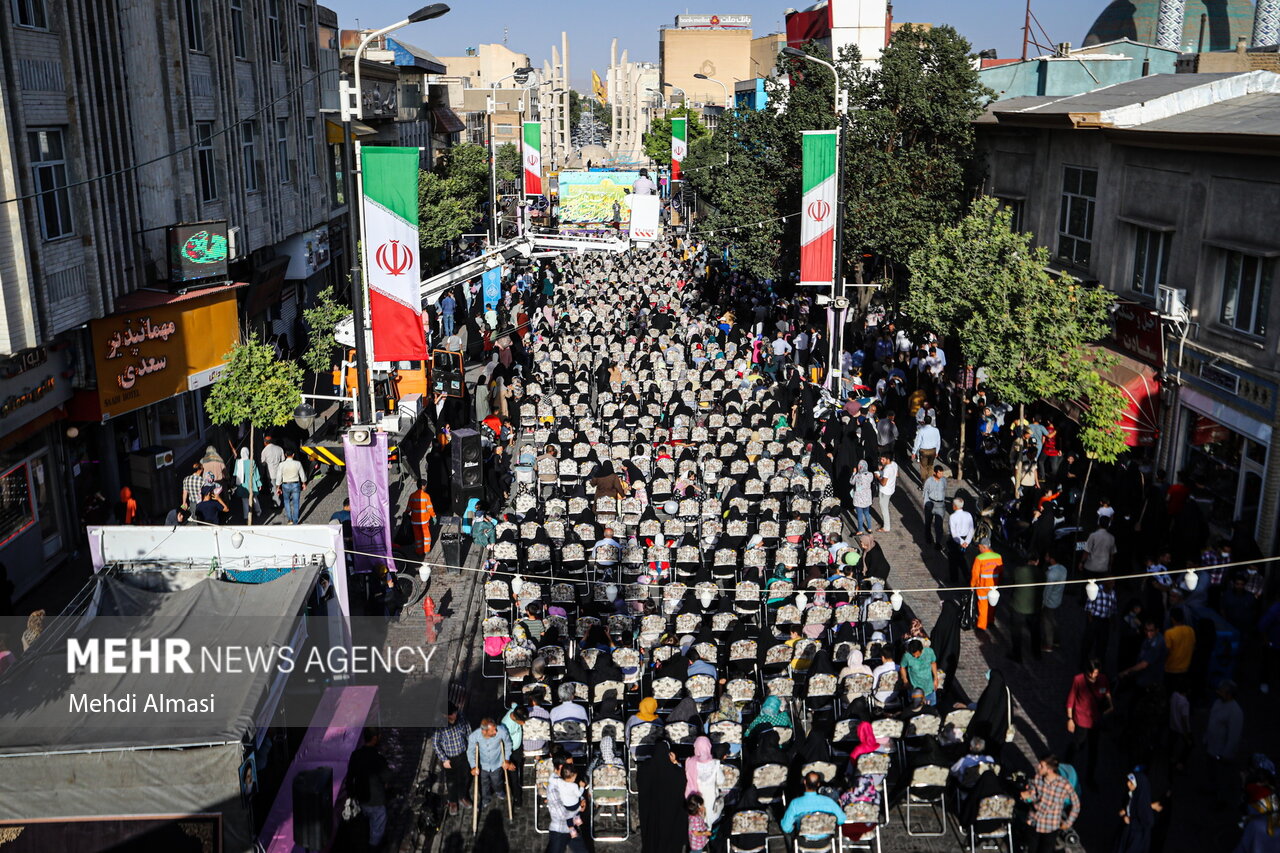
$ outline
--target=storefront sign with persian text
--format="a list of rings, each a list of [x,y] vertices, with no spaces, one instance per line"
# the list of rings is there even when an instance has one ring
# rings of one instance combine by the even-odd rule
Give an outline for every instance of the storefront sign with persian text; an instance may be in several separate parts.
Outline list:
[[[223,357],[239,340],[235,293],[223,291],[207,296],[97,320],[91,324],[97,374],[99,402],[104,419],[147,406],[188,390],[190,376],[211,370],[222,364]]]

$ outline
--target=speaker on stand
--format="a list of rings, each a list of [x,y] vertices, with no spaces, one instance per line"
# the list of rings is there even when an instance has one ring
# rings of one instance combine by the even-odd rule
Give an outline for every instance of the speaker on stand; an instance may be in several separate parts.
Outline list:
[[[452,432],[450,444],[451,456],[451,482],[452,514],[462,516],[470,500],[474,498],[483,499],[485,492],[484,486],[481,437],[477,430],[470,429],[460,429]]]

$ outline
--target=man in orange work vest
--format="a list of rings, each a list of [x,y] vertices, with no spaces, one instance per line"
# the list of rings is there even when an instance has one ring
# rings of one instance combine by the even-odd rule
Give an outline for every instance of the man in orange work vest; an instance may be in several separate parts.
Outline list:
[[[970,586],[974,588],[977,599],[977,611],[976,628],[985,631],[988,627],[989,614],[988,591],[998,584],[1003,563],[1001,556],[992,550],[989,540],[984,540],[979,543],[979,553],[974,560],[971,573]]]
[[[425,556],[432,550],[432,540],[430,522],[436,515],[431,498],[427,491],[427,484],[425,480],[418,480],[418,488],[409,498],[408,507],[418,555]]]

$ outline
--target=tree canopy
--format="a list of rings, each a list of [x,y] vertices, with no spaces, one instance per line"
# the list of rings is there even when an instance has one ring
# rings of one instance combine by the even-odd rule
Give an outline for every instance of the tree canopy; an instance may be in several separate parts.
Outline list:
[[[206,411],[212,423],[220,425],[239,425],[247,422],[256,429],[282,425],[291,419],[295,410],[302,401],[301,392],[303,372],[294,361],[278,359],[273,347],[259,340],[254,333],[247,341],[237,344],[224,357],[226,368],[212,387],[205,403]]]
[[[916,328],[956,334],[965,363],[986,369],[986,383],[1008,403],[1023,405],[1042,399],[1083,400],[1090,412],[1082,426],[1082,443],[1098,458],[1111,461],[1124,449],[1123,438],[1116,424],[1122,414],[1124,402],[1117,389],[1097,374],[1110,365],[1107,356],[1091,344],[1107,335],[1113,295],[1104,289],[1084,287],[1069,276],[1057,277],[1048,274],[1049,250],[1032,245],[1032,235],[1013,231],[1011,213],[991,197],[981,197],[958,224],[941,228],[909,257],[911,284],[901,310]]]
[[[659,166],[669,164],[671,159],[671,117],[687,117],[687,141],[691,154],[694,143],[708,136],[710,132],[702,121],[698,111],[684,106],[668,110],[666,117],[658,117],[653,120],[649,131],[643,137],[644,153]]]

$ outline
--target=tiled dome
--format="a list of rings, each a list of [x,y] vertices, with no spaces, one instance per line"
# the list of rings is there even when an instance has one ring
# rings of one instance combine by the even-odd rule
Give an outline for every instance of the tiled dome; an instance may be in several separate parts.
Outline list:
[[[1253,5],[1249,0],[1187,0],[1181,47],[1194,52],[1198,48],[1201,14],[1207,14],[1203,47],[1205,51],[1234,49],[1237,37],[1249,37],[1252,31]],[[1155,44],[1159,0],[1113,0],[1097,18],[1083,42],[1084,47],[1125,38],[1149,44]]]

